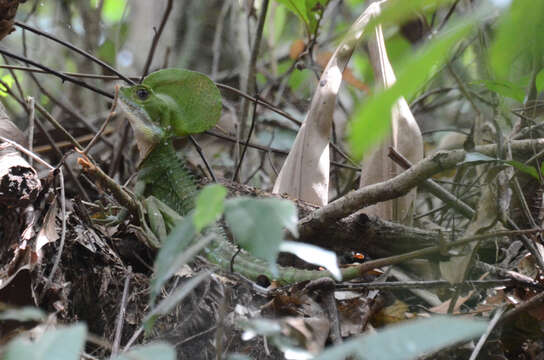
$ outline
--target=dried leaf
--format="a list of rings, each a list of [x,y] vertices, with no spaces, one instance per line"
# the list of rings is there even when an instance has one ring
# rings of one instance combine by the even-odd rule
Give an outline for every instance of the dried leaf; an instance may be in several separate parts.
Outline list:
[[[55,224],[56,216],[58,208],[57,201],[55,196],[48,211],[45,216],[43,224],[37,236],[36,243],[36,249],[35,251],[39,253],[42,247],[49,243],[57,241],[59,237]]]
[[[389,158],[389,147],[392,147],[412,163],[420,161],[423,157],[423,141],[421,133],[405,99],[401,97],[392,108],[391,126],[392,130],[391,136],[363,160],[360,185],[362,187],[387,180],[399,174],[403,170]],[[415,188],[403,197],[375,204],[364,209],[365,214],[377,216],[385,220],[411,224],[416,193]],[[381,26],[377,26],[369,43],[370,60],[376,75],[376,82],[382,84],[385,88],[390,87],[397,81],[388,57]],[[376,119],[377,122],[383,119]]]
[[[321,206],[328,203],[329,169],[329,140],[331,131],[336,100],[342,79],[342,74],[362,34],[362,30],[369,21],[377,6],[373,4],[355,21],[346,35],[331,57],[320,79],[318,87],[314,94],[308,114],[298,133],[292,148],[274,184],[273,193],[285,193],[296,198]]]

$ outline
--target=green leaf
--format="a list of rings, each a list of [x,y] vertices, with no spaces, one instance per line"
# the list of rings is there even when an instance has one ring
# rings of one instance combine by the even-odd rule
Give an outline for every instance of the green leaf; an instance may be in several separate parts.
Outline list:
[[[274,19],[272,20],[274,24],[274,32],[273,37],[276,43],[278,43],[284,30],[287,18],[287,12],[285,8],[286,7],[277,7],[274,13]]]
[[[103,19],[110,23],[114,23],[119,22],[122,18],[126,5],[126,0],[105,0],[102,10]]]
[[[353,154],[359,160],[365,152],[378,143],[389,133],[391,124],[391,110],[396,101],[402,96],[409,99],[414,94],[447,58],[448,54],[457,42],[469,33],[472,27],[473,20],[461,24],[438,36],[410,58],[398,73],[398,80],[394,85],[375,94],[364,103],[356,107],[353,115],[349,140]]]
[[[226,359],[229,360],[253,360],[248,356],[243,354],[235,353],[230,353],[232,354],[228,354]]]
[[[465,159],[456,165],[459,166],[467,164],[476,165],[488,163],[499,163],[508,165],[512,166],[518,170],[523,172],[533,177],[538,180],[540,180],[537,168],[533,166],[528,165],[518,161],[513,160],[507,161],[487,156],[487,155],[476,152],[470,152],[466,154]],[[544,171],[544,162],[542,167]]]
[[[467,152],[464,160],[458,163],[457,162],[457,166],[468,164],[476,165],[481,164],[493,162],[498,162],[502,160],[496,158],[490,157],[484,154],[476,152]]]
[[[318,20],[321,11],[323,11],[328,4],[329,0],[306,0],[306,6],[307,16],[309,20],[310,30],[313,34],[315,32],[318,24]]]
[[[115,65],[116,61],[116,55],[117,57],[116,49],[115,45],[113,41],[109,39],[106,39],[99,47],[97,51],[97,54],[99,58],[109,64],[114,65]]]
[[[227,192],[226,188],[218,184],[212,184],[203,188],[199,193],[197,197],[193,217],[196,232],[200,232],[203,228],[216,221],[220,217],[223,212],[224,206],[224,199],[226,198]]]
[[[518,69],[513,64],[523,60],[526,64],[531,64],[533,60],[540,60],[544,52],[544,42],[542,42],[540,34],[544,33],[544,1],[512,1],[509,10],[505,12],[500,20],[495,39],[490,48],[490,64],[496,76],[502,79],[508,78],[513,69]]]
[[[385,27],[391,25],[395,26],[409,19],[413,18],[417,14],[429,14],[439,7],[444,4],[452,3],[452,0],[412,0],[408,1],[402,0],[389,0],[384,7],[382,5],[381,13],[376,17],[371,20],[365,29],[365,33],[369,34],[371,29],[373,29],[377,24],[381,24]]]
[[[4,97],[8,96],[8,91],[13,85],[15,81],[11,74],[7,74],[1,77],[3,84],[0,84],[0,96]]]
[[[281,334],[281,326],[278,320],[275,320],[263,318],[254,318],[249,320],[243,321],[240,324],[244,331],[242,335],[242,340],[246,341],[250,340],[257,336],[270,336],[277,335]]]
[[[313,355],[305,349],[300,347],[297,340],[287,335],[286,326],[282,324],[282,321],[262,318],[254,318],[247,321],[242,321],[238,324],[245,330],[242,335],[242,339],[246,341],[251,339],[259,335],[266,337],[268,342],[276,347],[284,353],[284,358],[289,359],[313,359]]]
[[[205,279],[212,273],[209,271],[203,271],[185,282],[165,298],[148,314],[144,320],[144,327],[148,332],[152,328],[154,323],[158,316],[167,314],[180,302],[188,295]]]
[[[355,355],[358,359],[379,360],[402,360],[415,359],[421,356],[459,342],[469,340],[482,334],[487,328],[487,322],[449,317],[433,317],[435,318],[408,321],[399,325],[388,327],[376,333],[361,336],[347,341],[342,344],[329,348],[322,353],[313,360],[343,360],[347,357]]]
[[[293,241],[283,241],[280,246],[280,251],[292,253],[303,260],[309,263],[324,267],[333,275],[336,280],[341,281],[342,277],[341,272],[338,266],[337,257],[333,251],[326,250],[317,246]]]
[[[245,249],[255,256],[267,260],[270,264],[272,273],[277,273],[277,268],[275,262],[283,236],[283,229],[286,228],[297,237],[297,215],[296,208],[293,203],[287,200],[277,199],[257,199],[244,197],[227,200],[225,204],[225,219],[233,234],[236,242]]]
[[[538,93],[542,92],[544,89],[544,68],[540,70],[536,77],[535,81],[535,85]]]
[[[310,23],[308,18],[306,4],[306,0],[275,0],[279,3],[283,5],[292,12],[308,27],[309,27]]]
[[[180,257],[185,251],[196,235],[193,218],[190,215],[183,218],[170,233],[163,243],[157,255],[154,266],[155,268],[155,275],[152,280],[151,285],[151,303],[153,303],[155,298],[160,291],[163,284],[184,264],[179,261]]]
[[[137,346],[133,348],[129,351],[121,355],[114,358],[114,360],[137,360],[141,359],[166,360],[176,360],[176,354],[174,348],[170,344],[164,343],[153,343],[141,346]]]
[[[506,163],[523,172],[533,177],[538,180],[540,180],[537,168],[533,166],[527,165],[521,162],[511,160],[513,161],[506,161]]]
[[[323,8],[328,4],[329,0],[275,0],[279,3],[283,5],[297,16],[305,25],[306,29],[308,33],[314,33],[316,29],[317,25],[318,13],[321,9],[317,7],[318,3]]]
[[[46,315],[41,309],[33,307],[25,307],[17,309],[9,309],[4,311],[0,313],[0,320],[14,320],[22,322],[29,321],[35,321],[40,322],[46,320]]]
[[[481,80],[480,82],[487,88],[492,91],[502,96],[510,98],[522,103],[524,100],[525,95],[525,91],[522,87],[515,84],[511,82],[505,81]]]
[[[85,324],[77,324],[72,326],[53,329],[48,329],[41,337],[34,341],[31,341],[27,338],[22,336],[15,339],[8,344],[5,349],[3,360],[18,360],[22,359],[29,360],[79,360],[85,341],[87,330]]]

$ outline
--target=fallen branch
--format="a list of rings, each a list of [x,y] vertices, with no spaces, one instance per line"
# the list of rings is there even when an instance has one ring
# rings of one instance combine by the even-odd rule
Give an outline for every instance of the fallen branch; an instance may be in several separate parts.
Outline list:
[[[451,151],[442,151],[425,158],[406,171],[389,180],[367,186],[351,192],[331,203],[315,211],[299,221],[298,229],[301,236],[306,237],[312,236],[317,234],[332,223],[370,205],[402,196],[425,180],[442,171],[455,167],[465,159],[466,152],[460,149]],[[512,152],[517,154],[530,153],[544,149],[544,139],[536,139],[532,140],[511,141]],[[496,144],[488,145],[477,146],[474,151],[490,156],[496,156]]]

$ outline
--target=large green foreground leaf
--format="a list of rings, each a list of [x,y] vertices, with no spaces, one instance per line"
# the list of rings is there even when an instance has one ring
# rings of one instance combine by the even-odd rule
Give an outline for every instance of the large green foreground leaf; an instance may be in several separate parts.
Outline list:
[[[410,98],[447,59],[452,49],[457,42],[468,34],[472,27],[474,21],[467,21],[435,38],[423,48],[411,57],[398,73],[397,82],[391,87],[378,92],[367,101],[356,107],[352,119],[352,126],[349,139],[353,155],[357,158],[361,158],[363,154],[373,146],[377,144],[389,133],[391,124],[391,110],[396,101],[401,97]]]
[[[436,317],[432,318],[411,321],[395,326],[391,326],[382,331],[350,340],[340,345],[330,348],[319,355],[315,360],[342,360],[349,356],[354,356],[359,359],[378,360],[403,360],[414,359],[420,356],[459,342],[469,340],[482,334],[487,328],[487,322],[449,317]]]

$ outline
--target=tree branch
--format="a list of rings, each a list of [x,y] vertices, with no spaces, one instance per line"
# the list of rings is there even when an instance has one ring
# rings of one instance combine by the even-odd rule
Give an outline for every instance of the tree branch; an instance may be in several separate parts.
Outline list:
[[[442,151],[422,160],[409,169],[395,177],[386,181],[370,185],[349,193],[343,197],[315,211],[299,221],[298,230],[302,237],[312,236],[318,233],[335,221],[345,217],[368,206],[379,202],[393,199],[403,195],[426,179],[442,171],[455,167],[465,159],[466,152],[461,149],[450,151]],[[532,153],[536,149],[544,149],[544,139],[512,141],[511,145],[513,153]],[[475,151],[491,156],[496,155],[496,144],[477,146]]]

